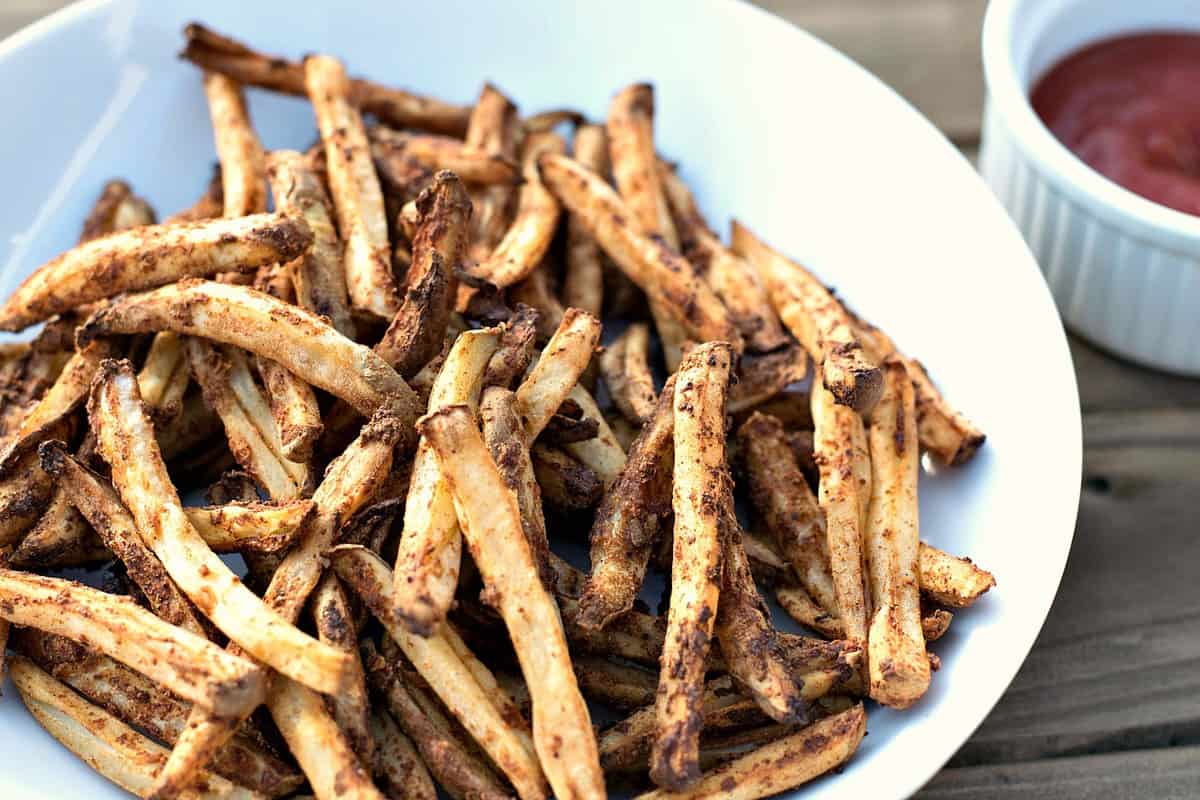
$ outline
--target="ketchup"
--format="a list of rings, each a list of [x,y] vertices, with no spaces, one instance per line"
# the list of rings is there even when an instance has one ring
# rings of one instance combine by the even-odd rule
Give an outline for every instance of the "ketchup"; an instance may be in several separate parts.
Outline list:
[[[1032,107],[1055,136],[1089,166],[1122,186],[1150,200],[1192,215],[1200,215],[1200,33],[1148,33],[1118,37],[1093,44],[1060,61],[1039,80],[1031,95]]]

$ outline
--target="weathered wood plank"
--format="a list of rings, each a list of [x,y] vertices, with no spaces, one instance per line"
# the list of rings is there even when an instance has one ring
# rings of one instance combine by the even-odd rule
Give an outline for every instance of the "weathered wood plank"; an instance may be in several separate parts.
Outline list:
[[[1081,403],[1084,412],[1166,407],[1200,407],[1200,380],[1184,378],[1147,369],[1113,357],[1073,335],[1070,339],[1071,350],[1079,383]]]
[[[1178,748],[1048,760],[1039,762],[965,768],[944,771],[915,796],[923,800],[1088,800],[1107,800],[1111,798],[1154,798],[1158,800],[1189,800],[1200,795],[1200,747]]]

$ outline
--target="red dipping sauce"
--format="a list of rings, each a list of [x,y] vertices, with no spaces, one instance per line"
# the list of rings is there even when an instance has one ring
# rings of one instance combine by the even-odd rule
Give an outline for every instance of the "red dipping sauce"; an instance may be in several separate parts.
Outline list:
[[[1096,171],[1145,198],[1186,213],[1200,216],[1200,33],[1149,33],[1125,36],[1095,43],[1069,56],[1047,72],[1036,84],[1031,99],[1034,110],[1060,141]]]

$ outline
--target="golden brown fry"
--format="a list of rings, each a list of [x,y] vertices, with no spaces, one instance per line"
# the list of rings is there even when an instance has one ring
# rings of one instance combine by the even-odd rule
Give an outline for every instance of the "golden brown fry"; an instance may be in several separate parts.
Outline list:
[[[430,635],[443,620],[451,605],[458,582],[461,553],[461,537],[452,499],[430,444],[421,440],[413,464],[413,474],[407,497],[403,530],[396,561],[395,613],[407,630],[420,635]],[[434,384],[428,405],[431,411],[458,403],[478,406],[484,371],[496,350],[499,332],[495,329],[462,333],[455,342]]]
[[[782,392],[790,385],[804,379],[808,369],[808,358],[803,349],[792,345],[782,350],[755,358],[742,360],[738,374],[739,380],[730,390],[729,408],[730,414],[737,414],[758,406]]]
[[[313,239],[305,221],[276,214],[256,214],[242,218],[171,225],[146,226],[114,234],[83,244],[44,264],[26,278],[0,308],[0,330],[18,330],[52,316],[123,292],[145,290],[191,276],[204,276],[227,271],[250,272],[263,265],[292,259],[304,253]]]
[[[572,214],[568,216],[566,261],[562,290],[563,301],[565,305],[582,309],[599,318],[603,302],[603,277],[604,267],[600,248],[581,222]],[[585,124],[576,128],[573,143],[573,159],[583,167],[603,177],[609,173],[608,141],[604,126]]]
[[[426,765],[421,759],[411,739],[402,732],[389,713],[381,709],[374,709],[370,715],[370,725],[377,755],[374,772],[376,780],[380,782],[385,793],[392,800],[437,800],[437,791]]]
[[[207,443],[223,439],[223,430],[221,420],[204,402],[202,393],[198,390],[185,394],[179,412],[167,420],[156,422],[156,439],[165,460],[170,461],[201,448]],[[185,370],[191,371],[185,360],[183,364]]]
[[[29,451],[20,457],[0,480],[0,546],[14,545],[27,533],[43,513],[52,499],[54,488],[52,479],[41,469],[36,451]],[[64,425],[47,432],[50,438],[63,438],[69,429]]]
[[[620,412],[631,422],[638,425],[644,424],[654,412],[657,397],[649,364],[649,327],[644,323],[634,323],[604,351],[599,360],[599,368],[613,402]]]
[[[657,172],[681,242],[681,250],[729,310],[732,319],[744,338],[748,349],[758,352],[770,352],[787,343],[788,339],[770,302],[769,297],[753,268],[743,259],[724,246],[709,227],[686,184],[670,166],[659,159],[657,163]]]
[[[830,639],[842,638],[845,634],[844,628],[837,616],[821,607],[804,588],[797,586],[780,586],[775,589],[776,600],[786,613],[797,622]]]
[[[852,756],[866,732],[866,713],[860,703],[848,710],[820,721],[789,736],[758,748],[714,769],[684,792],[670,792],[660,789],[640,795],[637,800],[700,800],[704,798],[721,798],[725,800],[756,800],[796,787],[839,766]]]
[[[864,535],[873,607],[867,643],[871,698],[885,705],[900,708],[911,706],[927,691],[931,677],[921,619],[918,571],[919,532],[917,482],[920,468],[914,390],[903,362],[892,360],[884,363],[884,391],[873,413],[869,436],[872,475],[870,511]]]
[[[934,609],[922,612],[921,621],[922,634],[926,643],[938,640],[948,631],[954,615],[945,609]]]
[[[580,600],[580,612],[576,623],[584,628],[594,630],[606,626],[614,617],[631,609],[642,585],[649,556],[670,508],[670,489],[673,470],[675,379],[673,375],[666,383],[652,415],[631,447],[625,465],[608,490],[596,514],[591,531],[591,573]]]
[[[516,163],[520,141],[524,134],[515,104],[498,89],[489,83],[485,83],[472,111],[465,138],[467,149]],[[474,210],[472,226],[470,255],[473,260],[480,261],[488,257],[503,237],[509,225],[512,208],[512,200],[516,194],[515,187],[503,184],[478,187],[473,197]]]
[[[528,306],[517,305],[515,312],[501,327],[502,331],[496,349],[487,366],[483,380],[483,386],[499,386],[511,389],[515,381],[525,375],[534,354],[534,343],[538,313]]]
[[[581,510],[594,507],[604,494],[604,484],[596,472],[562,449],[539,442],[534,444],[531,453],[534,472],[544,503],[566,510]]]
[[[593,438],[578,442],[565,444],[563,448],[586,466],[592,469],[602,480],[606,489],[615,481],[626,462],[626,455],[612,430],[605,420],[593,397],[582,385],[577,383],[568,393],[567,398],[575,402],[582,410],[584,416],[597,420],[598,428],[597,435]]]
[[[144,542],[153,550],[176,584],[219,629],[257,658],[286,675],[297,676],[324,692],[338,692],[349,666],[345,655],[300,632],[253,594],[206,545],[186,518],[154,439],[151,425],[138,395],[136,382],[128,362],[104,361],[101,365],[87,408],[98,442],[98,451],[112,467],[113,482],[134,519]]]
[[[590,361],[600,336],[600,323],[593,316],[577,309],[569,309],[554,335],[547,344],[539,358],[516,391],[516,401],[528,441],[535,441],[559,407],[568,396]]]
[[[170,419],[177,414],[190,381],[190,369],[181,337],[168,331],[155,334],[138,376],[139,386],[146,404],[161,419]]]
[[[323,425],[317,399],[312,387],[300,379],[277,362],[258,357],[255,361],[275,425],[280,444],[280,454],[284,460],[303,465],[310,461],[313,448],[323,433]]]
[[[675,520],[670,609],[656,708],[657,728],[651,758],[651,778],[658,786],[682,788],[699,778],[698,754],[701,711],[698,701],[716,615],[721,573],[720,498],[730,491],[725,451],[725,409],[733,356],[732,348],[727,342],[709,342],[693,348],[685,357],[676,380],[674,396],[674,479],[672,504]]]
[[[585,696],[621,710],[631,711],[653,704],[657,686],[657,676],[649,670],[616,662],[605,658],[584,656],[574,658],[574,668],[581,690]]]
[[[114,232],[154,224],[156,220],[154,211],[144,199],[133,194],[131,187],[123,180],[110,180],[105,185],[83,224],[79,240],[81,244]]]
[[[382,192],[371,158],[370,147],[359,111],[351,103],[350,86],[341,63],[329,55],[307,56],[304,62],[305,84],[314,110],[325,151],[330,190],[337,216],[339,232],[345,245],[343,263],[349,298],[353,307],[389,320],[399,308],[400,302],[390,263],[390,251]]]
[[[565,141],[555,133],[538,133],[526,137],[521,154],[522,174],[524,181],[518,190],[516,211],[510,227],[487,259],[477,264],[472,271],[473,275],[499,288],[509,287],[529,275],[541,262],[552,240],[561,211],[555,196],[543,185],[537,165],[542,156],[561,156],[565,151]]]
[[[801,265],[786,258],[763,242],[738,221],[733,220],[731,243],[733,251],[745,259],[753,266],[766,289],[780,318],[820,368],[824,386],[833,394],[838,403],[865,414],[875,405],[882,390],[881,375],[877,364],[864,349],[855,334],[852,322],[842,305],[816,277]]]
[[[568,123],[577,126],[582,124],[586,119],[582,113],[571,109],[551,109],[521,119],[521,125],[525,133],[531,133],[549,131],[564,123]]]
[[[536,325],[538,340],[549,339],[560,324],[567,311],[552,289],[548,265],[544,263],[539,265],[524,279],[508,288],[506,295],[509,302],[519,306],[524,305],[537,310]]]
[[[282,213],[303,218],[313,234],[312,245],[307,252],[291,263],[291,272],[299,305],[311,313],[327,318],[334,328],[348,338],[353,338],[356,329],[350,311],[340,242],[333,221],[332,205],[321,179],[314,170],[309,159],[296,151],[282,150],[270,153],[267,158],[267,169],[276,209]]]
[[[197,532],[213,551],[219,553],[240,552],[246,550],[261,553],[277,553],[291,546],[295,541],[313,506],[310,500],[297,500],[281,504],[235,503],[201,507],[184,507],[184,513]]]
[[[357,627],[344,590],[335,574],[329,573],[319,583],[312,596],[311,611],[320,641],[349,653],[356,674],[342,693],[330,698],[331,711],[335,720],[347,738],[354,752],[365,766],[372,768],[375,762],[375,740],[370,727],[370,710],[363,670],[357,644]]]
[[[112,782],[138,796],[143,796],[153,782],[154,776],[168,755],[166,750],[110,714],[86,701],[23,657],[12,659],[12,678],[27,708],[37,721],[61,743]],[[190,798],[238,798],[251,800],[259,795],[215,774],[205,773]]]
[[[494,677],[460,642],[451,642],[458,637],[451,627],[444,625],[427,637],[412,634],[399,624],[393,610],[392,577],[383,561],[370,551],[358,546],[342,545],[331,551],[331,562],[339,577],[355,590],[451,712],[513,784],[522,798],[546,797],[544,778],[523,731],[524,721],[502,713]]]
[[[262,145],[253,128],[240,85],[230,77],[217,73],[205,72],[203,80],[221,172],[224,209],[223,217],[232,218],[267,211],[267,198],[265,156]]]
[[[250,662],[227,653],[201,637],[167,623],[128,598],[102,592],[74,582],[0,568],[0,615],[14,624],[36,628],[88,644],[167,687],[180,696],[223,716],[235,715],[253,708],[262,700],[265,683],[265,673]]]
[[[300,63],[273,56],[263,55],[234,40],[212,31],[197,23],[191,23],[183,30],[187,41],[182,57],[205,69],[228,75],[240,83],[299,96],[306,95],[304,68]],[[360,79],[350,79],[351,96],[364,112],[373,114],[397,128],[412,128],[459,136],[465,132],[471,110],[470,106],[460,106]]]
[[[375,159],[397,157],[411,159],[429,170],[449,170],[465,181],[483,185],[516,183],[520,174],[516,161],[499,154],[493,154],[471,147],[460,138],[424,133],[403,132],[380,126],[374,126],[367,131]]]
[[[956,608],[964,608],[971,605],[996,584],[993,574],[978,567],[966,558],[956,557],[922,541],[919,551],[920,590],[940,605]]]
[[[452,406],[425,416],[419,427],[437,454],[440,467],[454,497],[461,528],[483,578],[504,619],[533,699],[534,742],[549,782],[560,797],[603,797],[604,787],[589,716],[574,677],[557,608],[535,577],[536,567],[520,527],[520,513],[515,497],[504,485],[466,407]]]
[[[646,293],[651,302],[665,314],[681,323],[688,336],[700,341],[727,341],[740,351],[741,337],[731,322],[725,308],[686,260],[659,240],[646,236],[634,228],[630,211],[614,191],[598,176],[564,156],[549,154],[541,157],[538,162],[542,179],[568,210],[579,218],[583,226],[621,270]]]
[[[250,288],[201,280],[184,280],[158,290],[127,296],[96,313],[78,332],[80,347],[103,335],[168,330],[231,344],[275,361],[305,381],[342,399],[367,416],[385,402],[392,403],[415,419],[418,403],[414,393],[389,365],[369,349],[344,337],[322,320],[309,313]]]
[[[455,288],[454,272],[462,261],[466,249],[471,213],[471,202],[461,181],[451,172],[442,171],[435,175],[432,182],[417,198],[418,226],[413,243],[413,261],[408,274],[409,285],[401,306],[375,350],[405,378],[413,376],[440,351],[449,323]]]

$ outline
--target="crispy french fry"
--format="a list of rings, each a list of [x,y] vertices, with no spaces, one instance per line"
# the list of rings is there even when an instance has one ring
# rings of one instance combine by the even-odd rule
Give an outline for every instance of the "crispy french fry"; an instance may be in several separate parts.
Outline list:
[[[279,504],[247,503],[236,503],[199,507],[184,507],[184,513],[196,531],[214,552],[222,553],[240,552],[246,550],[261,553],[275,553],[285,550],[294,543],[313,506],[311,501],[302,499]]]
[[[731,239],[732,249],[754,267],[780,318],[820,368],[824,386],[833,394],[838,403],[865,414],[875,405],[882,390],[881,375],[877,364],[864,349],[855,334],[853,323],[841,304],[811,272],[771,248],[739,222],[734,219]]]
[[[600,323],[593,316],[577,309],[569,309],[554,335],[543,350],[541,355],[516,392],[517,405],[529,443],[536,439],[575,385],[590,361],[600,335]]]
[[[79,331],[80,347],[101,336],[163,329],[228,343],[275,361],[305,381],[346,401],[360,412],[368,415],[385,402],[394,404],[416,418],[418,398],[389,365],[369,349],[344,337],[322,320],[309,313],[250,288],[200,280],[184,280],[158,290],[127,296],[93,315]]]
[[[657,686],[657,676],[651,671],[599,657],[576,657],[574,661],[574,668],[581,690],[585,696],[621,710],[631,711],[653,704]]]
[[[312,247],[291,264],[298,304],[309,312],[328,319],[333,327],[345,336],[353,338],[356,329],[350,311],[340,242],[333,221],[332,204],[321,180],[306,157],[296,151],[282,150],[270,153],[267,158],[267,170],[276,208],[281,212],[304,219],[313,235]]]
[[[505,293],[508,301],[514,304],[529,306],[537,311],[536,325],[538,340],[548,340],[558,328],[567,311],[558,298],[552,288],[548,265],[544,263],[534,268],[524,279],[508,288]]]
[[[914,388],[903,363],[893,359],[884,363],[884,390],[872,416],[869,438],[872,475],[870,511],[864,535],[873,606],[867,645],[871,697],[884,705],[900,708],[911,706],[927,691],[931,677],[921,620],[918,571],[919,533],[917,483],[920,468]]]
[[[190,369],[181,337],[168,331],[155,334],[138,376],[139,387],[147,406],[154,411],[156,416],[163,419],[173,418],[180,410],[180,405],[190,381]]]
[[[357,630],[346,594],[335,574],[325,574],[312,596],[311,611],[320,640],[350,654],[356,674],[350,684],[337,696],[330,698],[331,710],[334,718],[348,740],[355,754],[368,769],[373,768],[376,753],[375,741],[370,724],[370,711],[364,674],[357,646]]]
[[[222,177],[223,217],[232,218],[267,211],[267,194],[265,156],[262,145],[253,128],[240,85],[228,76],[219,73],[205,72],[203,80]]]
[[[461,527],[485,583],[495,597],[518,656],[533,699],[534,742],[547,777],[556,794],[565,797],[603,797],[604,790],[590,718],[575,681],[557,608],[535,578],[536,567],[520,527],[520,512],[514,495],[506,488],[477,430],[469,408],[453,405],[426,416],[419,425],[423,435],[431,444],[453,496]]]
[[[954,615],[945,609],[933,609],[926,611],[922,610],[921,623],[922,633],[925,641],[930,642],[938,640],[948,631]]]
[[[417,199],[418,226],[413,244],[413,262],[409,271],[409,286],[399,310],[374,350],[404,377],[412,377],[440,351],[447,331],[455,289],[454,272],[462,261],[466,249],[471,213],[471,202],[461,181],[451,172],[441,171]]]
[[[969,559],[953,556],[925,542],[921,542],[919,552],[920,587],[922,592],[940,605],[956,608],[968,608],[997,583],[994,576],[972,563]]]
[[[641,587],[650,553],[669,510],[671,477],[673,470],[675,379],[673,375],[664,387],[652,415],[631,447],[624,467],[609,488],[595,517],[590,535],[592,571],[579,602],[580,608],[577,624],[586,629],[596,630],[605,626],[615,617],[631,609]]]
[[[544,502],[559,509],[572,510],[581,510],[594,507],[604,494],[604,484],[595,471],[561,448],[537,442],[531,450],[533,470]]]
[[[414,458],[412,479],[407,497],[403,530],[396,561],[397,584],[394,588],[395,613],[407,630],[420,635],[430,635],[444,619],[453,599],[458,580],[461,555],[461,536],[450,493],[430,445],[422,440]],[[484,372],[496,349],[500,333],[493,329],[463,333],[458,337],[435,382],[429,401],[430,411],[458,403],[478,406]]]
[[[11,631],[11,626],[6,618],[0,621],[0,681],[4,680],[7,668],[6,659]],[[0,568],[6,568],[10,565],[11,556],[13,551],[10,546],[0,547]]]
[[[560,125],[567,123],[576,126],[583,124],[587,118],[580,112],[570,109],[551,109],[521,119],[521,125],[526,133],[532,133],[552,130]]]
[[[527,136],[522,146],[521,167],[523,182],[518,190],[516,212],[509,228],[487,259],[476,265],[472,271],[473,275],[499,288],[511,286],[529,275],[541,262],[552,240],[562,210],[554,196],[543,184],[538,169],[538,159],[545,155],[562,155],[565,151],[565,141],[555,133],[539,133]]]
[[[534,339],[536,330],[537,312],[528,306],[517,306],[515,313],[502,325],[500,338],[495,351],[488,363],[483,380],[483,386],[500,386],[504,388],[511,388],[516,380],[525,375],[534,354]]]
[[[599,434],[599,420],[585,417],[574,418],[563,413],[560,406],[560,411],[555,413],[549,421],[540,438],[546,445],[559,445],[579,442],[594,438]]]
[[[179,412],[167,420],[159,420],[156,424],[156,439],[165,460],[169,462],[187,453],[193,452],[205,444],[222,438],[223,430],[221,420],[204,402],[202,394],[198,389],[183,396]],[[190,366],[184,360],[183,369],[190,372]]]
[[[23,657],[12,659],[11,671],[13,680],[30,713],[57,740],[112,782],[138,796],[143,796],[168,753],[165,749],[108,713],[86,701]],[[250,800],[258,795],[217,775],[205,772],[202,783],[190,796],[194,798],[239,798]]]
[[[410,159],[430,170],[449,170],[465,181],[481,185],[517,183],[520,173],[517,162],[500,154],[493,154],[472,147],[461,139],[437,134],[404,132],[380,126],[374,126],[368,130],[372,151],[377,159],[381,156],[397,156]]]
[[[814,422],[814,452],[820,473],[818,503],[825,519],[826,539],[837,611],[849,639],[861,642],[866,641],[871,602],[864,561],[863,540],[864,511],[870,491],[870,458],[862,417],[850,407],[838,403],[833,394],[820,383],[819,371],[812,392],[812,406]]]
[[[738,375],[739,381],[730,389],[729,410],[731,414],[738,414],[762,404],[782,392],[790,385],[804,379],[808,370],[808,358],[802,348],[793,345],[781,350],[751,359],[742,359]]]
[[[604,351],[598,362],[600,371],[615,406],[631,422],[638,425],[644,424],[653,414],[656,402],[656,394],[649,364],[649,327],[644,323],[634,323]]]
[[[709,342],[693,348],[685,357],[677,376],[674,394],[674,479],[672,504],[675,520],[670,609],[656,708],[657,727],[651,758],[651,778],[657,785],[680,789],[699,778],[699,738],[701,710],[697,701],[704,678],[705,668],[716,615],[721,573],[721,514],[718,498],[729,491],[730,479],[726,468],[724,419],[733,356],[732,347],[726,342]]]
[[[845,634],[844,628],[837,616],[821,607],[804,588],[797,586],[780,586],[775,589],[776,600],[786,613],[797,622],[830,639],[842,638]]]
[[[349,81],[340,62],[329,55],[307,56],[304,62],[305,85],[315,113],[325,152],[330,188],[341,237],[345,245],[343,263],[349,298],[354,308],[388,319],[399,309],[400,303],[395,282],[391,272],[389,246],[382,192],[370,155],[370,147],[359,111],[351,102]]]
[[[772,307],[767,293],[753,268],[743,259],[724,246],[709,227],[686,184],[670,166],[658,159],[657,172],[681,242],[681,250],[729,310],[732,319],[744,338],[748,349],[759,352],[770,352],[786,344],[788,340],[780,321]]]
[[[167,623],[128,598],[109,594],[73,582],[0,568],[0,615],[14,624],[36,628],[79,641],[83,641],[163,685],[180,696],[220,715],[234,715],[256,706],[263,698],[265,675],[256,665],[223,651],[203,638]]]
[[[83,224],[79,239],[81,244],[114,232],[154,224],[156,220],[154,211],[144,199],[133,194],[132,188],[123,180],[110,180],[105,185]]]
[[[324,692],[338,692],[349,668],[347,656],[300,632],[255,596],[206,545],[186,518],[153,437],[151,425],[137,392],[137,384],[128,362],[104,361],[101,365],[88,407],[90,419],[97,436],[98,451],[112,467],[113,482],[134,519],[144,542],[153,550],[176,584],[219,629],[257,658],[281,672],[305,680]]]
[[[0,330],[19,330],[51,316],[124,292],[148,289],[191,276],[204,276],[227,271],[251,271],[263,265],[292,259],[302,254],[313,241],[305,221],[277,214],[255,214],[243,218],[171,225],[147,226],[113,234],[81,245],[38,267],[0,307]]]
[[[515,163],[518,156],[518,149],[523,133],[516,105],[495,86],[485,83],[473,108],[465,137],[465,146],[472,151]],[[474,211],[472,222],[472,236],[471,257],[477,261],[487,258],[502,238],[509,225],[512,200],[516,193],[513,186],[500,184],[478,188],[473,197]]]
[[[45,511],[53,496],[54,490],[53,481],[41,468],[36,451],[29,451],[20,457],[0,480],[0,547],[14,545],[26,534]],[[63,438],[68,431],[65,425],[47,432],[50,438]]]
[[[597,420],[598,426],[597,435],[593,438],[578,442],[565,444],[564,449],[599,475],[607,489],[615,481],[626,462],[626,455],[612,430],[608,425],[591,394],[582,385],[577,383],[571,389],[566,398],[575,402],[582,409],[584,416]]]
[[[277,362],[259,357],[255,361],[274,422],[280,446],[280,454],[285,461],[306,465],[311,459],[313,447],[324,431],[317,399],[312,387],[300,379]],[[306,480],[308,469],[298,472],[285,464],[285,469]]]
[[[401,731],[391,715],[381,709],[374,709],[369,719],[377,756],[374,774],[390,800],[437,800],[437,790],[425,764],[421,759],[412,740]]]
[[[559,199],[565,208],[576,216],[587,231],[621,270],[646,293],[651,302],[665,314],[681,323],[687,335],[699,341],[724,340],[741,349],[741,338],[723,305],[686,260],[659,240],[647,236],[634,228],[630,211],[622,200],[601,178],[564,156],[548,154],[539,158],[539,170],[545,184]]]
[[[357,546],[341,545],[331,552],[332,565],[339,577],[355,590],[451,712],[513,784],[522,798],[546,797],[545,780],[522,729],[524,722],[504,714],[498,706],[495,679],[460,643],[451,643],[457,636],[450,627],[444,625],[427,637],[412,634],[399,624],[393,611],[392,578],[384,562],[368,550]],[[470,660],[462,659],[465,652]]]
[[[637,800],[723,798],[729,800],[757,800],[800,785],[839,766],[852,756],[866,732],[866,713],[859,703],[848,710],[822,720],[794,734],[751,751],[716,768],[683,793],[657,790],[640,795]]]
[[[197,23],[191,23],[183,30],[187,42],[182,57],[205,69],[227,75],[241,83],[299,96],[306,95],[304,67],[300,63],[273,56],[263,55],[234,40],[212,31]],[[465,131],[471,109],[360,79],[350,79],[352,97],[362,109],[399,128],[414,128],[452,135],[462,135]]]
[[[581,223],[571,213],[567,223],[567,244],[565,270],[562,288],[563,303],[569,307],[579,308],[599,318],[603,302],[603,263],[600,248]],[[608,141],[604,126],[585,124],[576,128],[573,143],[573,159],[583,167],[603,177],[609,172]]]
[[[41,517],[12,552],[10,563],[16,567],[32,571],[40,571],[57,568],[76,567],[107,561],[113,556],[97,537],[88,524],[71,503],[65,492],[56,487],[50,501]]]

